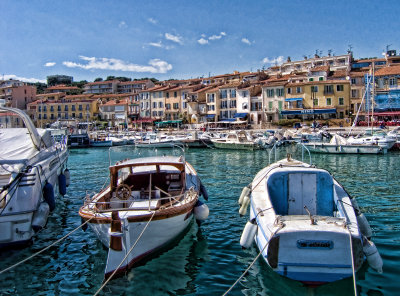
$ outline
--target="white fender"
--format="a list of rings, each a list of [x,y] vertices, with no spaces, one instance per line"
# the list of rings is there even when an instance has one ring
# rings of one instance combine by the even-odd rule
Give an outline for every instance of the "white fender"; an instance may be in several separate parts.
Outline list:
[[[251,191],[251,189],[250,184],[249,186],[245,186],[242,191],[242,192],[238,201],[238,204],[241,206],[243,203],[243,199],[244,201],[245,196],[249,196]]]
[[[241,208],[239,209],[239,213],[242,217],[243,216],[246,214],[248,206],[249,206],[250,202],[250,196],[246,195],[243,200],[243,202]]]
[[[356,216],[358,225],[361,233],[362,234],[366,237],[369,238],[372,236],[372,230],[364,214],[360,212],[358,216]]]
[[[372,241],[367,240],[366,238],[363,245],[363,251],[365,255],[370,266],[374,269],[379,273],[382,273],[383,262],[381,257],[375,245]]]
[[[207,219],[209,215],[209,210],[208,206],[204,203],[199,203],[199,205],[196,205],[194,208],[194,213],[195,219],[199,221],[203,221]]]
[[[244,229],[243,230],[240,240],[240,245],[243,246],[241,247],[246,249],[249,248],[251,246],[254,240],[255,235],[257,231],[257,225],[255,221],[255,219],[252,220],[247,222]]]
[[[46,224],[48,216],[50,211],[50,207],[48,203],[46,202],[42,202],[39,206],[37,210],[33,215],[32,222],[32,227],[34,230],[36,232],[42,229]]]

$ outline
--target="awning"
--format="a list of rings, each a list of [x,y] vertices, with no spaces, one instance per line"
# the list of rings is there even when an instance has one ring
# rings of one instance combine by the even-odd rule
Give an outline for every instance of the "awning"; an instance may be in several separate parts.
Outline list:
[[[281,115],[299,115],[316,114],[334,114],[336,113],[336,109],[298,109],[296,110],[284,110],[280,111]]]
[[[215,114],[208,114],[207,113],[206,118],[215,118]]]
[[[233,122],[237,120],[234,118],[227,118],[225,119],[221,119],[220,123],[221,121],[221,123],[228,122]]]
[[[182,120],[169,120],[167,121],[155,122],[156,125],[173,124],[171,123],[182,123]]]
[[[247,116],[249,114],[247,113],[236,113],[234,116],[234,118],[243,118]]]
[[[301,101],[304,99],[302,98],[285,98],[285,101],[289,102],[294,101]]]

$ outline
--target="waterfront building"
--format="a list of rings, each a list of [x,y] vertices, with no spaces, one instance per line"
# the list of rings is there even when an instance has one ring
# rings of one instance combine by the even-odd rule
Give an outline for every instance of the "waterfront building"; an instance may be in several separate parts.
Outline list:
[[[6,80],[4,81],[0,80],[0,99],[5,99],[7,106],[23,110],[27,110],[27,104],[28,104],[35,100],[36,94],[36,87],[32,86],[20,81],[16,80]]]
[[[123,99],[119,99],[111,100],[100,105],[99,110],[100,119],[104,121],[109,121],[109,126],[118,127],[127,124],[128,118],[128,105],[129,101],[128,97]]]
[[[215,88],[214,84],[205,86],[203,85],[199,85],[191,91],[187,93],[186,97],[187,107],[187,116],[188,122],[193,123],[203,123],[207,122],[208,115],[207,104],[207,91]],[[215,113],[213,113],[213,114],[215,118]]]
[[[349,122],[350,94],[350,82],[347,80],[325,80],[320,81],[313,81],[298,83],[288,83],[285,87],[285,104],[281,114],[287,118],[299,118],[307,120],[318,119],[331,119],[333,118],[344,119]]]
[[[287,76],[266,80],[262,85],[262,97],[264,109],[265,118],[265,122],[270,123],[276,123],[280,118],[280,113],[283,109],[283,107],[285,100],[285,87],[288,82],[289,77]]]
[[[48,94],[38,95],[38,99],[28,105],[28,112],[37,127],[44,127],[58,120],[75,120],[88,122],[97,120],[99,112],[98,109],[98,100],[91,95],[76,95],[66,96],[65,93],[56,93],[54,94]]]
[[[253,124],[258,124],[262,122],[263,116],[263,103],[261,93],[261,85],[257,82],[250,83],[250,79],[245,82],[240,84],[237,88],[237,93],[236,91],[237,99],[237,103],[236,114],[233,116],[243,121],[245,120]]]
[[[217,87],[213,87],[205,91],[206,99],[206,112],[207,110],[206,118],[207,122],[215,122],[219,121],[220,108],[219,89],[219,85],[215,86]]]
[[[236,117],[235,116],[237,112],[237,87],[241,84],[239,83],[233,83],[229,84],[225,84],[220,86],[219,89],[219,106],[220,104],[219,113],[219,117],[220,121],[236,121]],[[244,117],[246,116],[242,116],[242,118]]]
[[[166,101],[165,95],[165,91],[166,91],[173,87],[168,85],[166,86],[162,85],[158,85],[148,90],[150,94],[150,99],[151,117],[156,120],[161,120],[165,119],[165,99]]]

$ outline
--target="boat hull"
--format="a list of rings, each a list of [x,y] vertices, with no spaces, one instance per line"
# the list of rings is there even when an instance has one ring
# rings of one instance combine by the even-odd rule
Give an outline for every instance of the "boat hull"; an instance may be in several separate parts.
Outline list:
[[[143,261],[163,248],[168,245],[182,234],[188,227],[192,220],[192,209],[179,215],[163,219],[151,221],[144,232],[143,231],[147,223],[146,221],[130,222],[126,219],[122,219],[123,223],[124,233],[122,239],[122,251],[115,251],[110,248],[105,273],[105,278],[109,277],[118,267],[116,274],[122,274],[137,264]],[[105,247],[109,248],[110,244],[110,236],[109,234],[110,224],[89,223],[90,227]],[[118,268],[119,264],[135,243],[137,241],[136,245],[129,254],[127,258],[122,265]],[[142,231],[143,235],[138,239]]]
[[[312,152],[321,153],[344,154],[384,154],[387,152],[387,148],[381,147],[377,145],[372,145],[368,146],[364,145],[335,145],[324,143],[302,143]]]
[[[259,149],[259,145],[252,143],[228,143],[217,141],[212,141],[213,145],[217,148],[222,149],[243,150],[257,150]]]

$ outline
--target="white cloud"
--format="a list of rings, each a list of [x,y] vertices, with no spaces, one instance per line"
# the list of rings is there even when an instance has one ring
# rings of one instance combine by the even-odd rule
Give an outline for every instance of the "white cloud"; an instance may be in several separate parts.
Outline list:
[[[118,26],[119,28],[124,29],[128,27],[125,21],[121,21]]]
[[[183,43],[182,37],[177,35],[173,35],[169,33],[165,33],[165,38],[168,40],[178,43],[182,45]]]
[[[279,57],[271,59],[267,57],[263,59],[263,61],[262,62],[266,64],[276,64],[278,65],[283,63],[284,59],[284,57],[283,56],[279,56]]]
[[[148,18],[147,20],[149,20],[147,21],[153,24],[157,24],[158,22],[158,21],[152,18]]]
[[[226,36],[226,33],[225,32],[221,32],[220,35],[225,36]]]
[[[48,62],[43,65],[46,67],[52,67],[57,64],[54,62]]]
[[[215,40],[220,39],[223,37],[220,35],[213,35],[209,37],[209,40]]]
[[[33,78],[29,78],[21,77],[12,74],[10,75],[2,75],[3,78],[4,76],[4,80],[8,80],[10,79],[17,80],[30,83],[34,83],[38,82],[43,83],[47,83],[47,81],[42,79]]]
[[[251,45],[251,42],[246,38],[242,38],[241,41],[246,44]]]
[[[87,70],[97,69],[102,70],[126,71],[133,72],[140,72],[161,73],[165,73],[172,69],[172,65],[166,62],[159,59],[153,59],[149,61],[148,65],[139,65],[123,61],[118,59],[112,58],[99,58],[93,57],[79,56],[80,59],[88,62],[85,64],[77,63],[68,61],[64,61],[62,64],[70,68],[81,68]]]
[[[153,42],[149,43],[149,45],[154,47],[158,47],[162,48],[163,46],[162,42],[160,41],[158,42]]]
[[[202,45],[209,43],[207,42],[209,41],[203,38],[202,38],[198,40],[198,43]]]

